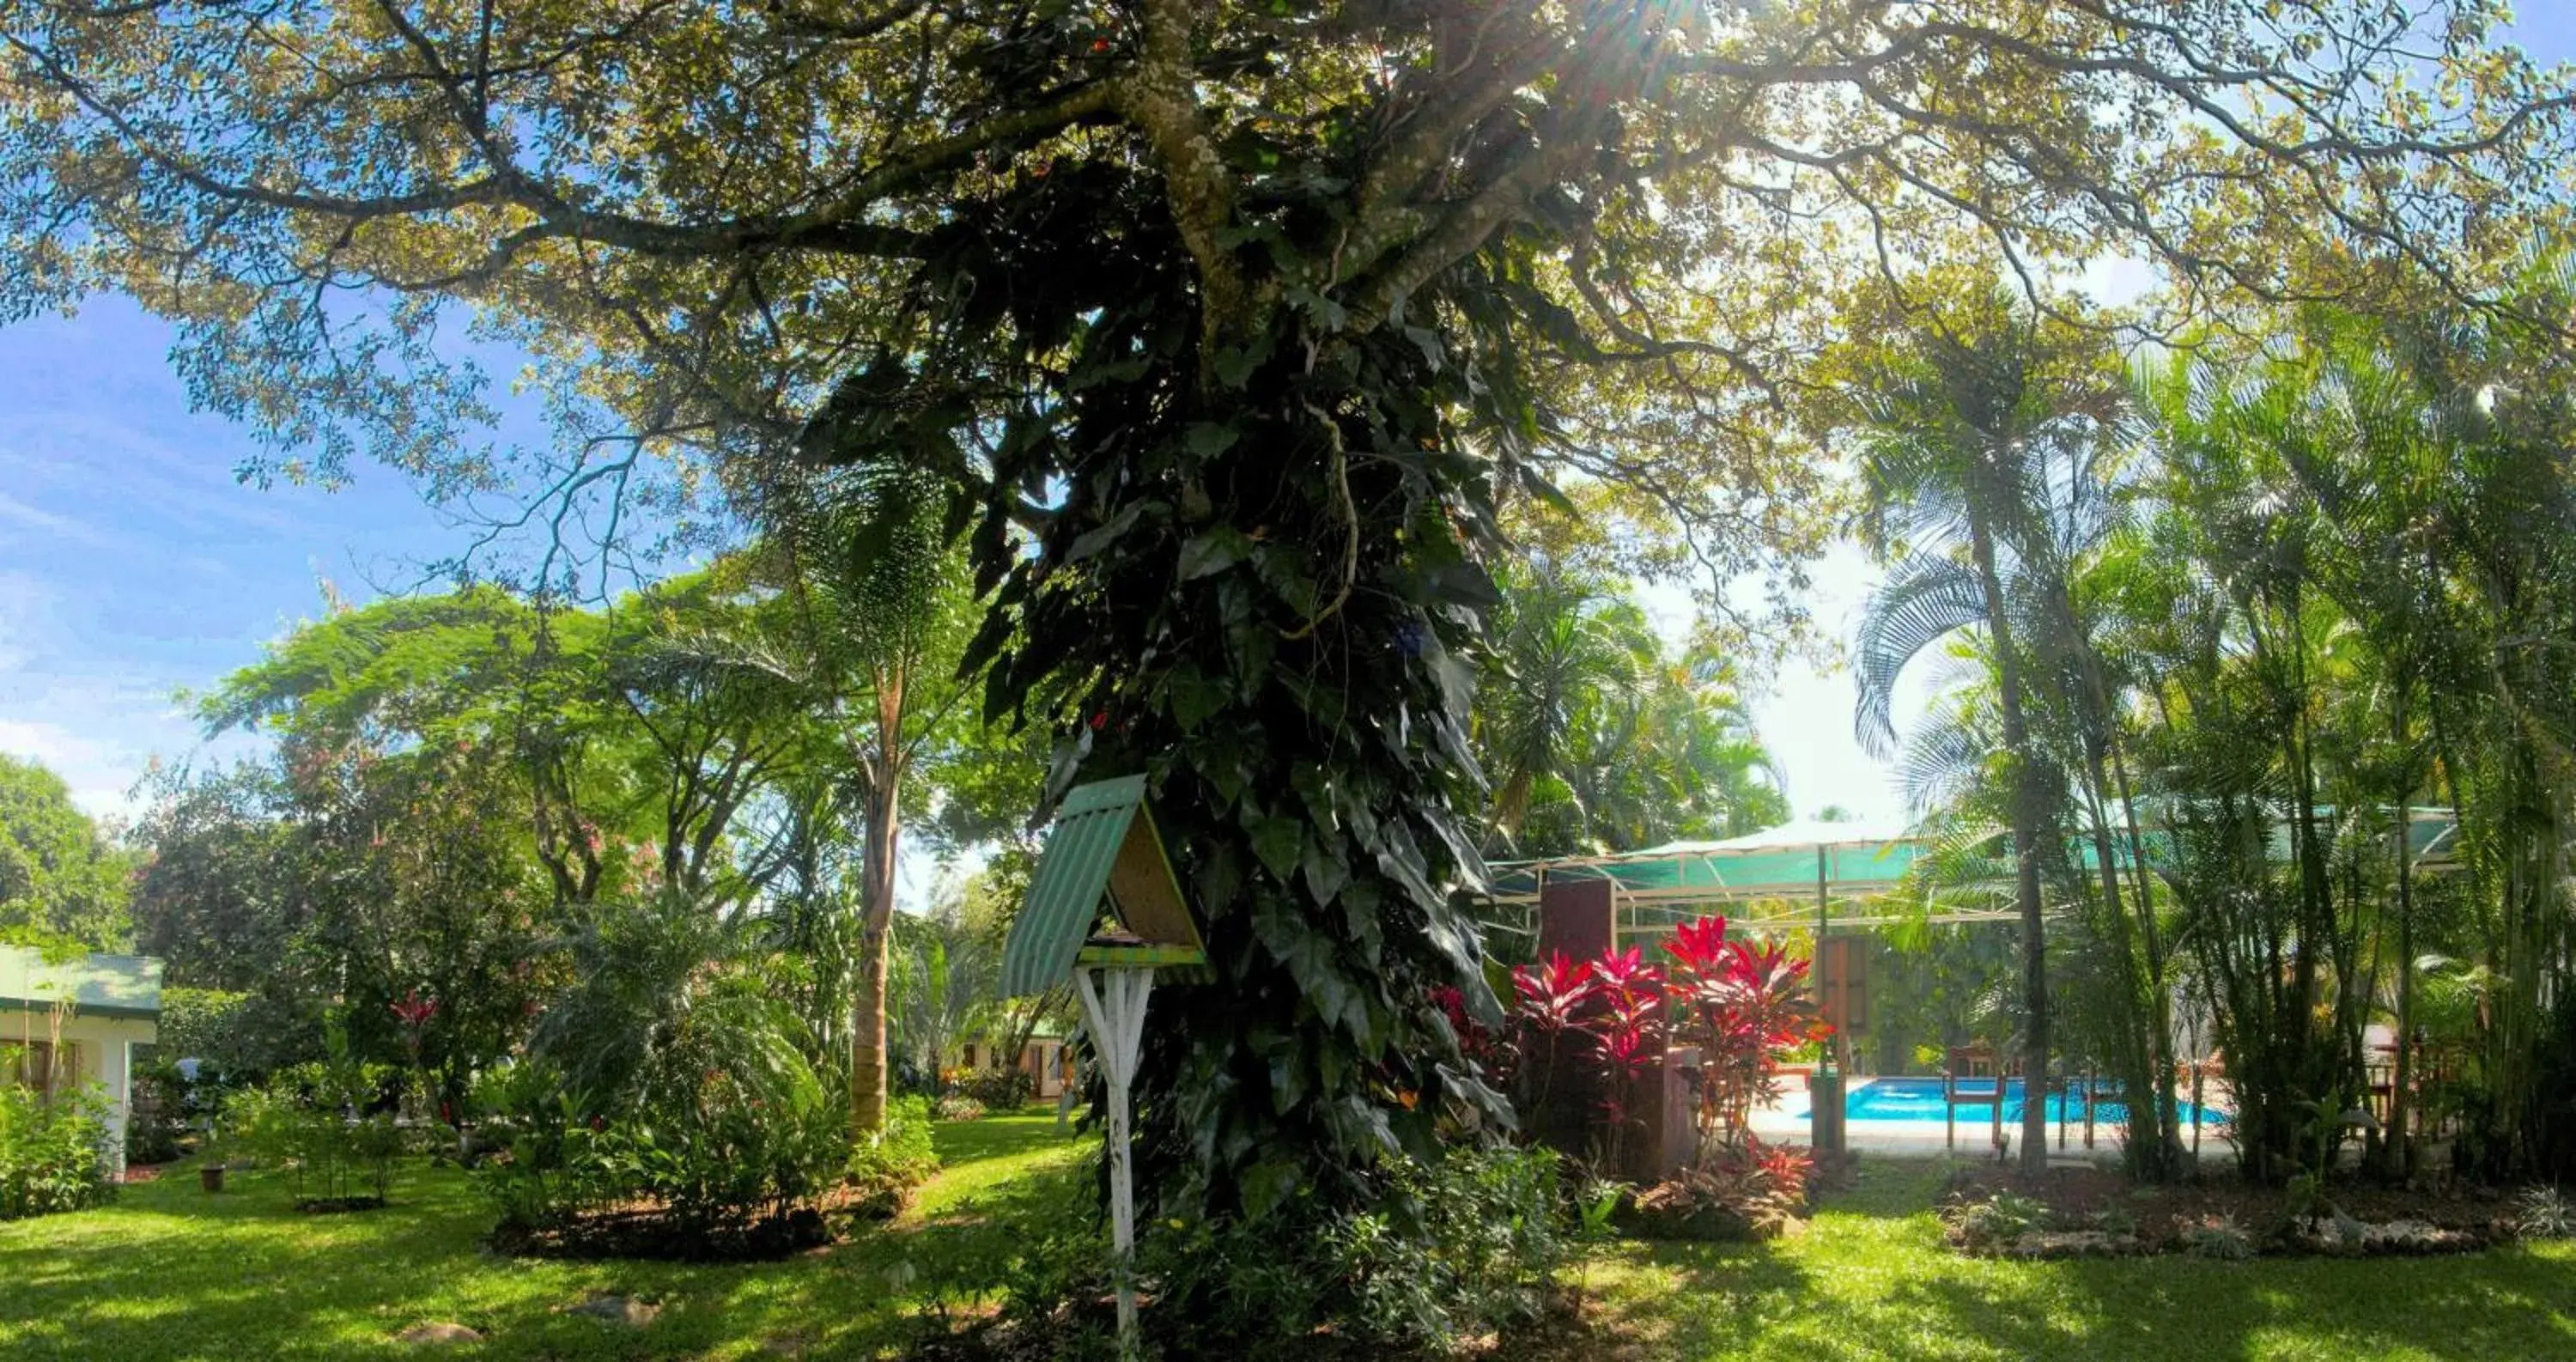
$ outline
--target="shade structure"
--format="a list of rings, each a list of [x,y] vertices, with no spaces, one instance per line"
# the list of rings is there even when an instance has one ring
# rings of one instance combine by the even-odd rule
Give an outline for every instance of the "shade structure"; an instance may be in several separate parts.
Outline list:
[[[1634,852],[1497,863],[1490,868],[1489,899],[1499,907],[1534,909],[1546,882],[1572,879],[1609,881],[1624,931],[1658,931],[1710,910],[1727,909],[1743,930],[1804,930],[1816,926],[1815,906],[1822,901],[1850,906],[1832,913],[1833,926],[1860,927],[1892,922],[2012,921],[2010,836],[2000,827],[1984,832],[1992,875],[1964,897],[1954,894],[1938,910],[1893,901],[1908,890],[1908,875],[1939,850],[1940,840],[1890,825],[1800,820],[1745,836],[1713,841],[1678,841]],[[2420,869],[2448,869],[2457,840],[2456,820],[2447,808],[2409,808],[2407,825]],[[2172,843],[2159,818],[2142,816],[2141,842],[2151,868],[2169,862]],[[2076,837],[2066,847],[2070,863],[2090,871],[2099,861],[2090,837]],[[2275,817],[2268,841],[2274,858],[2287,861],[2291,846],[2287,819]],[[1990,904],[1977,902],[1978,887],[1996,896]],[[2367,815],[2385,820],[2394,812],[2383,807]],[[2331,819],[2338,811],[2321,807],[2318,816]]]

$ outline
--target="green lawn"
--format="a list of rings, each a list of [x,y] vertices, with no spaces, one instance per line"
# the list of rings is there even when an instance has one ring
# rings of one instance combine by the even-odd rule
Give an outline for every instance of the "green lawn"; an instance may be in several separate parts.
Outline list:
[[[486,1333],[488,1342],[464,1355],[497,1359],[864,1357],[892,1355],[916,1332],[917,1299],[896,1289],[902,1265],[939,1251],[942,1239],[970,1234],[971,1203],[1041,1167],[1072,1161],[1084,1144],[1058,1137],[1052,1112],[937,1128],[948,1169],[897,1227],[785,1262],[732,1266],[629,1262],[580,1263],[500,1259],[479,1246],[492,1217],[460,1172],[407,1165],[386,1211],[318,1218],[293,1212],[272,1176],[237,1177],[220,1197],[203,1194],[192,1171],[126,1189],[114,1206],[0,1226],[0,1358],[128,1362],[421,1356],[392,1337],[413,1324],[452,1320]],[[662,1315],[636,1331],[559,1310],[597,1291],[661,1301]]]
[[[1058,1139],[1051,1114],[939,1127],[947,1170],[897,1226],[785,1262],[740,1266],[509,1261],[479,1249],[488,1214],[456,1172],[407,1168],[389,1211],[311,1218],[285,1209],[282,1188],[256,1175],[211,1198],[187,1175],[129,1189],[115,1207],[0,1226],[0,1357],[131,1361],[418,1356],[391,1339],[410,1324],[451,1320],[486,1332],[490,1341],[459,1356],[516,1359],[867,1357],[894,1355],[917,1333],[918,1288],[904,1267],[995,1247],[976,1236],[976,1206],[1028,1186],[1030,1173],[1076,1159],[1084,1142]],[[1961,1260],[1941,1248],[1929,1166],[1871,1163],[1857,1189],[1834,1197],[1803,1238],[1771,1246],[1617,1245],[1587,1270],[1601,1328],[1579,1355],[1633,1359],[2083,1359],[2576,1358],[2576,1245],[2427,1260],[2208,1262],[2185,1259],[2018,1264]],[[661,1318],[633,1332],[560,1311],[594,1291],[662,1301]]]
[[[2235,1264],[2179,1257],[2027,1263],[1963,1259],[1945,1249],[1931,1206],[1938,1174],[1928,1163],[1866,1163],[1858,1189],[1829,1198],[1802,1239],[1760,1246],[1622,1244],[1594,1265],[1589,1282],[1626,1357],[1689,1359],[2069,1359],[2210,1362],[2215,1359],[2576,1359],[2576,1244],[2428,1259],[2271,1259]]]

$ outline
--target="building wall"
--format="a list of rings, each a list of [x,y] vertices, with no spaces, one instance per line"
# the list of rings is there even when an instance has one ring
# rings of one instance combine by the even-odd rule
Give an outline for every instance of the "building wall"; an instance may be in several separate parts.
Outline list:
[[[151,1044],[158,1038],[156,1021],[73,1013],[56,1028],[50,1015],[20,1011],[0,1012],[0,1042],[50,1042],[73,1047],[72,1068],[57,1075],[56,1082],[98,1087],[106,1096],[111,1133],[110,1163],[119,1173],[123,1170],[126,1124],[131,1104],[133,1046]]]

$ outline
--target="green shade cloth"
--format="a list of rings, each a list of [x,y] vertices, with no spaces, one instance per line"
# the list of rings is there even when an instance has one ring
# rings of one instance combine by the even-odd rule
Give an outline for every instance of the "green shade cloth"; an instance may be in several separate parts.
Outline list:
[[[1490,899],[1501,904],[1535,905],[1545,880],[1609,880],[1632,925],[1644,926],[1657,919],[1679,920],[1700,907],[1782,900],[1812,905],[1820,896],[1845,903],[1894,895],[1918,861],[1934,853],[1935,842],[1894,827],[1801,820],[1753,834],[1719,841],[1676,842],[1631,853],[1494,864],[1490,871]],[[2426,869],[2447,868],[2457,841],[2457,825],[2449,809],[2409,809],[2410,844]],[[1995,884],[2007,884],[2012,877],[2009,837],[2000,828],[1986,836]],[[2151,867],[2169,861],[2170,838],[2151,823],[2140,839]],[[2086,871],[2099,864],[2090,836],[2069,840],[2069,860]],[[2276,822],[2269,838],[2272,857],[2286,861],[2291,847],[2287,822]],[[2369,816],[2386,821],[2392,811],[2381,808]],[[2126,862],[2125,839],[2115,853]],[[2319,809],[2320,818],[2332,818],[2334,809]]]

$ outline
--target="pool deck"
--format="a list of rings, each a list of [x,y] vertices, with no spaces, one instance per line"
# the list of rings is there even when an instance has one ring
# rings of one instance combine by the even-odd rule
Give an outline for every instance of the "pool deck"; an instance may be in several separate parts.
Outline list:
[[[1947,1155],[1971,1159],[1991,1157],[1991,1118],[1986,1106],[1961,1106],[1954,1145],[1949,1142],[1943,1120],[1847,1120],[1846,1147],[1864,1153],[1929,1158]],[[1756,1109],[1750,1121],[1755,1135],[1766,1142],[1807,1144],[1812,1134],[1808,1099],[1801,1080],[1794,1079],[1779,1103]],[[2097,1155],[2117,1155],[2121,1143],[2117,1126],[2096,1124],[2092,1147],[2086,1148],[2082,1123],[2070,1120],[2065,1127],[2062,1147],[2056,1123],[2049,1126],[2051,1158],[2083,1162]],[[2199,1156],[2206,1160],[2232,1160],[2234,1148],[2216,1128],[2202,1127]],[[2018,1137],[2018,1123],[2007,1123],[2006,1136]],[[1873,1080],[1855,1077],[1850,1081],[1856,1086]],[[2186,1146],[2192,1135],[2187,1125],[2183,1133]]]

